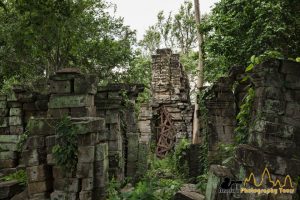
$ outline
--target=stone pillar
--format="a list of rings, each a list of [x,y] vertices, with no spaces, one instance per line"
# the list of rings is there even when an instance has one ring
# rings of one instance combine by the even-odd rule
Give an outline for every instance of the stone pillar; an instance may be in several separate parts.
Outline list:
[[[192,132],[192,120],[193,112],[189,96],[189,84],[188,79],[183,67],[180,63],[178,54],[173,54],[170,49],[157,49],[157,54],[152,56],[152,80],[151,84],[152,90],[152,107],[154,118],[155,118],[160,107],[164,106],[172,116],[174,124],[176,128],[176,139],[187,138],[191,138]]]

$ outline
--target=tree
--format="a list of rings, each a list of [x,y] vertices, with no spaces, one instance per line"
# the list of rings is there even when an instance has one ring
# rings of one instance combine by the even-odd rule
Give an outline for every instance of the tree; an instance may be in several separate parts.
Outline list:
[[[300,25],[299,21],[300,17],[300,5],[298,0],[255,0],[251,1],[245,0],[221,0],[212,11],[211,15],[207,17],[201,27],[205,35],[205,40],[204,44],[205,48],[206,77],[216,76],[216,78],[227,72],[229,67],[236,65],[248,66],[251,55],[260,55],[267,51],[278,51],[283,54],[286,58],[294,58],[298,56],[300,51]]]
[[[140,43],[141,48],[148,50],[147,52],[148,54],[151,49],[150,53],[154,53],[154,47],[159,47],[170,48],[178,50],[182,54],[187,54],[191,51],[196,47],[197,34],[196,25],[194,18],[193,4],[189,1],[185,1],[181,6],[179,10],[175,14],[170,13],[166,16],[164,12],[160,11],[157,16],[157,21],[154,25],[149,27],[145,34],[143,39]]]
[[[17,75],[21,78],[32,76],[48,76],[57,70],[66,67],[75,67],[79,68],[83,71],[97,74],[99,77],[104,78],[110,75],[112,68],[127,64],[132,58],[132,54],[131,46],[135,39],[135,34],[126,26],[124,26],[121,18],[113,18],[106,10],[111,6],[103,0],[76,0],[72,1],[66,0],[38,0],[34,1],[20,0],[14,0],[12,1],[4,1],[6,10],[0,8],[0,63],[1,67],[0,76],[4,79]]]
[[[198,70],[197,89],[199,94],[201,91],[202,86],[203,88],[204,76],[204,72],[203,57],[202,48],[203,40],[203,36],[200,30],[201,21],[200,8],[200,4],[199,0],[194,0],[195,12],[195,18],[196,24],[198,28],[197,29],[198,48],[199,52],[198,65]],[[200,118],[199,120],[200,110],[199,101],[198,99],[199,95],[198,93],[195,103],[194,115],[193,120],[193,144],[195,144],[199,143],[200,129]]]

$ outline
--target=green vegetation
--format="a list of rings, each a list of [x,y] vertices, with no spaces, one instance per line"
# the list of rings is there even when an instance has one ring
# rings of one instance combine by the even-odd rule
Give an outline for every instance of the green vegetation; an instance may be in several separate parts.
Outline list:
[[[23,149],[25,145],[27,140],[30,133],[27,129],[26,131],[23,132],[20,136],[19,140],[17,144],[17,150],[18,152],[22,152]]]
[[[162,200],[171,199],[184,183],[187,182],[187,176],[188,167],[186,161],[182,159],[186,153],[187,148],[190,144],[186,140],[182,140],[175,149],[173,153],[170,153],[167,157],[163,159],[159,159],[154,155],[152,155],[150,161],[149,165],[150,167],[146,174],[136,183],[132,189],[128,191],[120,192],[120,189],[126,185],[126,183],[121,184],[114,180],[115,179],[111,180],[110,185],[108,190],[109,196],[109,200],[114,200],[129,199],[133,200],[140,199],[145,199]]]
[[[77,160],[77,148],[78,150],[77,143],[77,132],[75,126],[72,126],[72,123],[70,118],[66,116],[65,115],[58,123],[55,128],[56,130],[56,142],[57,144],[52,148],[52,152],[57,165],[62,167],[62,168],[64,172],[74,172],[72,171],[76,168]]]
[[[1,178],[0,179],[1,180],[6,181],[17,180],[21,185],[26,186],[27,184],[27,175],[25,170],[18,170],[17,172],[10,174]]]

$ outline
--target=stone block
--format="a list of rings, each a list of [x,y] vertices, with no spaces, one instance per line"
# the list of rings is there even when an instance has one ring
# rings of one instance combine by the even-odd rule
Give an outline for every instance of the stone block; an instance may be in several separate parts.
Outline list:
[[[54,190],[59,190],[67,192],[74,192],[74,193],[79,191],[79,179],[75,178],[64,178],[60,179],[56,178],[55,177],[53,186]]]
[[[0,117],[6,117],[8,114],[8,109],[6,108],[0,108]]]
[[[7,96],[5,95],[0,95],[0,101],[6,101],[7,100]]]
[[[119,110],[110,110],[106,112],[105,121],[108,124],[113,124],[115,123],[119,124],[120,122]]]
[[[49,200],[50,196],[50,193],[48,192],[43,192],[39,193],[31,194],[30,193],[29,200]]]
[[[11,180],[13,181],[6,181],[0,182],[0,199],[2,200],[6,200],[10,199],[15,195],[21,192],[22,192],[23,189],[21,185],[15,180]]]
[[[100,176],[96,176],[94,177],[95,181],[95,183],[94,183],[96,188],[98,188],[107,187],[109,182],[109,180],[108,173],[103,174],[105,175]]]
[[[77,122],[76,119],[72,119],[74,120],[74,124],[75,128],[79,135],[80,134],[93,133],[98,132],[105,129],[105,123],[104,119],[100,118],[87,118],[83,119],[79,117]]]
[[[0,127],[8,127],[8,117],[0,117]]]
[[[0,108],[3,109],[7,108],[7,101],[0,101]]]
[[[55,191],[51,193],[50,199],[53,200],[64,200],[66,199],[75,200],[79,199],[77,197],[77,193],[66,192],[62,191],[55,190]]]
[[[84,107],[93,106],[94,104],[94,96],[92,95],[51,95],[49,102],[48,107],[52,109],[59,108],[67,108]]]
[[[67,80],[63,81],[59,81],[58,80],[54,81],[50,81],[50,93],[55,94],[67,94],[71,93],[71,81]]]
[[[35,166],[45,164],[47,159],[47,155],[44,149],[36,149],[32,150],[24,150],[22,156],[23,157],[25,162],[24,164],[27,166]]]
[[[77,169],[76,176],[78,178],[90,178],[94,177],[94,164],[92,163],[80,163],[80,161],[77,165]]]
[[[0,152],[0,160],[13,160],[17,158],[17,153],[13,151],[3,151],[5,152]]]
[[[300,75],[299,65],[300,64],[294,61],[288,60],[284,60],[282,64],[281,71],[281,72],[285,74]]]
[[[53,166],[52,169],[53,177],[55,177],[55,179],[71,178],[74,178],[75,177],[75,173],[73,172],[65,172],[61,167],[57,166]]]
[[[10,126],[9,128],[11,136],[12,135],[21,135],[24,131],[24,127],[22,125],[18,125],[16,126]]]
[[[22,108],[23,104],[22,106],[22,103],[13,101],[11,101],[7,103],[8,107],[13,108]]]
[[[81,185],[82,183],[81,190],[84,191],[92,191],[94,187],[94,178],[83,178],[82,181]]]
[[[144,121],[138,121],[138,127],[141,133],[142,132],[151,132],[151,130],[150,121],[146,120]]]
[[[27,140],[27,145],[26,143],[27,149],[35,149],[39,148],[37,149],[44,148],[45,146],[45,137],[43,136],[29,136],[29,138]]]
[[[13,126],[22,125],[22,117],[18,116],[10,116],[9,119],[9,125]]]
[[[1,150],[0,151],[17,151],[17,144],[15,143],[0,143],[0,148]]]
[[[29,102],[31,103],[24,103],[23,106],[23,111],[34,111],[38,110],[34,102]]]
[[[48,109],[47,116],[53,118],[61,118],[65,116],[68,116],[70,114],[70,110],[67,108],[60,108],[56,109]]]
[[[0,135],[0,142],[3,143],[18,143],[19,139],[20,136],[18,135]]]
[[[71,108],[70,111],[71,109],[71,116],[74,117],[96,117],[96,107],[94,106],[90,106],[88,107]]]
[[[8,159],[4,160],[0,160],[0,169],[11,168],[12,168],[16,167],[17,163],[15,159]]]
[[[28,167],[26,168],[27,176],[27,180],[29,183],[36,182],[40,182],[48,180],[51,176],[51,170],[50,166],[44,165],[39,165],[37,166]]]
[[[78,147],[78,162],[86,163],[93,162],[94,162],[95,158],[95,146],[82,146]]]
[[[51,191],[52,187],[52,182],[50,181],[43,181],[39,182],[36,182],[28,183],[28,193],[30,196],[37,193],[41,193],[49,191]]]
[[[22,109],[20,108],[10,108],[9,115],[12,116],[21,116],[22,114]]]
[[[101,176],[105,175],[108,171],[109,167],[109,162],[108,158],[105,159],[100,161],[96,161],[94,166],[95,168],[94,167],[95,171],[95,175],[97,176]]]
[[[31,135],[42,135],[46,136],[55,134],[55,129],[56,125],[59,121],[59,119],[54,119],[36,118],[32,118],[28,121],[27,128]]]
[[[79,194],[79,200],[92,200],[93,198],[93,192],[91,191],[81,191]]]
[[[108,135],[107,131],[101,131],[101,133],[97,132],[99,133],[88,133],[84,135],[79,135],[78,138],[78,146],[83,146],[92,145],[99,144],[97,143],[107,141],[108,137]]]
[[[50,135],[52,136],[48,136],[45,138],[46,148],[47,153],[52,153],[52,149],[53,147],[56,143],[56,136],[54,135]]]
[[[55,160],[53,156],[53,154],[47,154],[47,164],[50,165],[55,165],[56,164]]]
[[[96,94],[97,92],[97,88],[98,80],[96,76],[94,75],[86,75],[84,76],[75,78],[74,81],[74,93],[77,94]]]
[[[108,155],[108,144],[106,143],[103,143],[96,145],[95,150],[95,161],[101,161],[105,159],[107,159]]]

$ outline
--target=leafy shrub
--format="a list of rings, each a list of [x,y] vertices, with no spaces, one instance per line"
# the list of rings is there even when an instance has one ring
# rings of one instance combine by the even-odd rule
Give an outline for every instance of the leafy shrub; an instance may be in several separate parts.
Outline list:
[[[76,168],[77,160],[77,151],[78,147],[77,142],[77,133],[76,129],[72,124],[71,119],[65,115],[58,123],[55,128],[56,132],[56,142],[57,144],[52,148],[52,152],[57,165],[62,167],[62,169],[66,172],[74,172],[72,171]]]
[[[25,171],[26,170],[18,170],[17,172],[10,174],[1,178],[0,179],[1,180],[6,181],[17,180],[21,185],[26,186],[27,182],[27,175]]]

